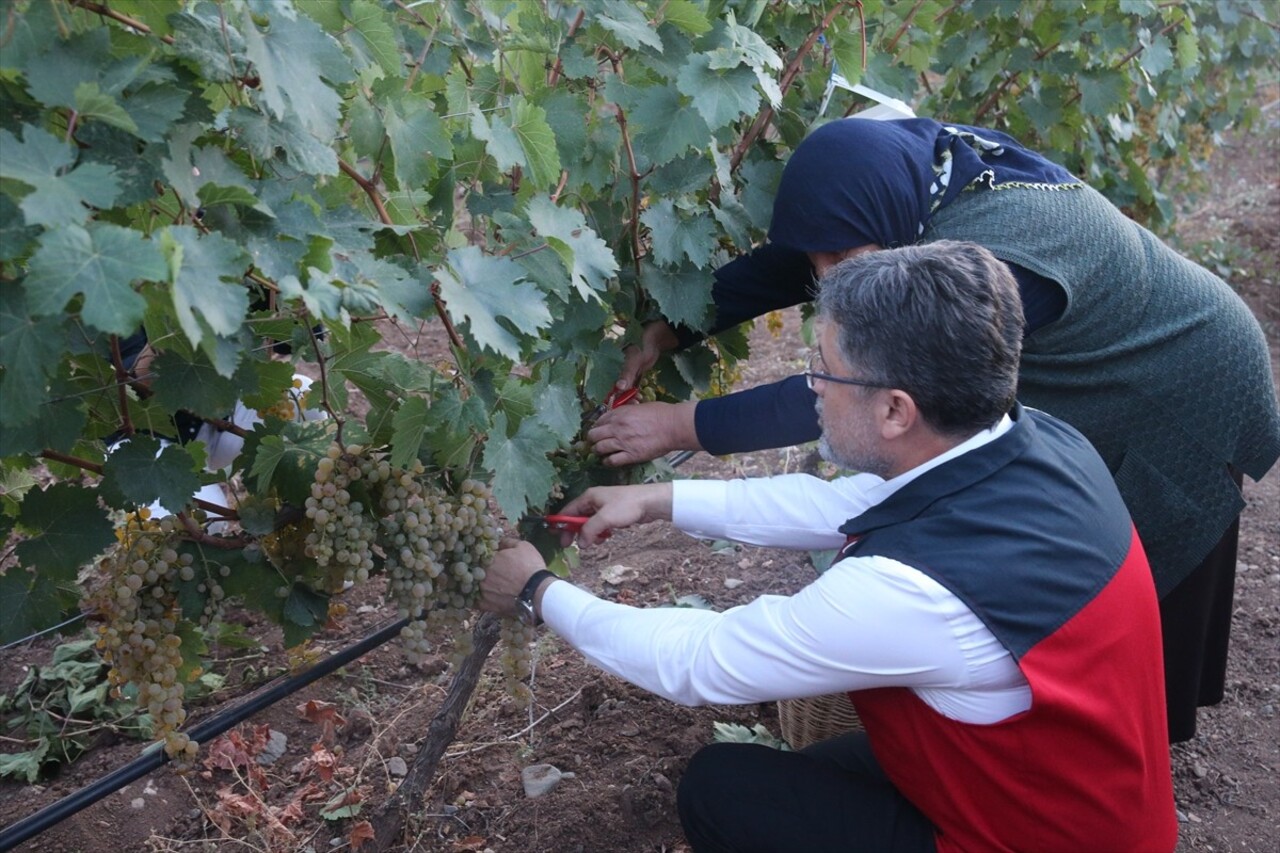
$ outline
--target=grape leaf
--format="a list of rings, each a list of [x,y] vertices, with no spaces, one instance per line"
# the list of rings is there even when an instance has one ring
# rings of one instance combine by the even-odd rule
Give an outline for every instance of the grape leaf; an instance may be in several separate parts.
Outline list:
[[[136,133],[138,129],[135,122],[114,97],[101,91],[99,84],[93,81],[79,83],[75,90],[75,108],[81,120],[91,121],[98,120],[132,133]]]
[[[497,412],[493,419],[493,427],[486,442],[482,461],[483,467],[494,474],[493,495],[507,519],[518,519],[532,506],[541,506],[557,480],[555,469],[547,455],[558,448],[559,442],[555,435],[545,426],[533,419],[524,419],[513,437],[507,438],[507,418],[504,412]]]
[[[214,82],[228,82],[238,75],[233,59],[243,56],[245,48],[244,38],[230,21],[223,20],[216,7],[210,4],[199,4],[189,11],[176,12],[168,16],[168,21],[175,34],[174,48],[178,55],[189,59],[207,80]]]
[[[509,259],[485,256],[478,247],[470,246],[448,252],[447,265],[435,271],[448,312],[455,322],[467,321],[472,337],[482,346],[514,360],[520,357],[520,341],[500,323],[507,321],[520,332],[531,336],[550,323],[551,317],[543,295],[532,284],[523,283],[523,270]]]
[[[624,3],[608,3],[598,7],[595,20],[603,27],[617,36],[622,43],[631,48],[649,47],[661,53],[663,49],[662,42],[641,11],[632,5]]]
[[[170,84],[154,83],[145,86],[130,94],[125,104],[129,117],[135,124],[134,135],[149,142],[160,142],[169,128],[185,114],[188,97],[187,92]]]
[[[372,57],[374,62],[388,74],[397,77],[402,76],[403,55],[389,16],[370,0],[354,0],[348,13],[352,26],[345,36],[353,44],[359,46],[362,52]]]
[[[157,500],[170,513],[179,512],[191,503],[192,497],[202,486],[191,455],[180,445],[166,443],[163,449],[159,440],[139,434],[120,444],[107,458],[103,467],[103,479],[99,486],[104,502],[111,507],[125,509],[137,506],[146,506]]]
[[[537,195],[529,202],[527,213],[530,222],[553,249],[569,272],[572,283],[583,299],[599,298],[597,291],[605,290],[609,279],[618,271],[617,260],[608,246],[587,224],[582,213],[572,208],[557,206],[547,195]]]
[[[387,136],[394,154],[396,179],[402,189],[421,186],[433,175],[428,161],[430,157],[447,160],[453,158],[451,138],[441,119],[431,109],[416,102],[409,102],[398,109],[389,109],[384,114]]]
[[[703,213],[692,217],[682,217],[676,212],[674,202],[668,198],[648,207],[641,217],[641,222],[651,230],[653,258],[656,262],[663,265],[674,265],[679,263],[682,256],[688,259],[692,265],[699,267],[706,265],[715,247],[716,231],[712,220]]]
[[[202,236],[191,226],[171,226],[162,233],[160,243],[168,258],[171,269],[175,269],[172,297],[179,323],[192,345],[199,345],[207,327],[217,336],[230,337],[240,329],[249,306],[248,292],[241,283],[243,274],[250,264],[249,256],[238,246],[216,232]]]
[[[297,116],[305,130],[321,140],[329,140],[337,135],[341,98],[326,82],[343,83],[352,79],[352,68],[337,42],[308,17],[290,18],[281,7],[272,6],[269,11],[270,29],[264,35],[246,10],[243,30],[247,55],[260,76],[262,99],[274,117],[283,118],[291,113]]]
[[[673,86],[650,86],[640,94],[639,101],[630,116],[639,129],[632,140],[638,156],[643,155],[652,165],[659,166],[672,161],[691,148],[701,147],[709,137],[710,131],[699,110],[687,110],[681,100],[681,93]]]
[[[491,123],[477,105],[473,105],[470,111],[472,135],[485,142],[487,151],[494,160],[498,169],[505,171],[517,166],[525,166],[524,152],[516,133],[500,119],[495,118]]]
[[[28,224],[57,228],[86,221],[91,213],[86,205],[103,208],[111,207],[119,193],[119,186],[112,168],[98,163],[83,163],[68,170],[75,158],[74,150],[41,128],[24,125],[22,142],[6,130],[0,130],[0,178],[12,178],[34,189],[21,200],[20,206]]]
[[[338,155],[327,145],[308,132],[296,115],[289,114],[282,118],[272,118],[255,110],[240,107],[231,112],[227,122],[242,134],[243,140],[254,154],[266,159],[273,158],[276,151],[284,151],[284,157],[292,167],[308,174],[338,174]]]
[[[19,289],[10,285],[0,289],[0,366],[0,404],[6,423],[26,423],[37,415],[45,397],[46,379],[54,374],[65,345],[65,338],[62,333],[63,317],[35,319],[28,314]]]
[[[214,366],[202,360],[191,361],[173,352],[160,352],[153,363],[154,378],[152,386],[157,402],[169,411],[185,410],[208,417],[225,418],[233,411],[240,390],[236,383],[220,374]]]
[[[280,623],[284,636],[285,648],[292,648],[304,641],[324,624],[328,613],[329,597],[301,583],[294,583],[282,605]]]
[[[10,566],[6,572],[0,575],[0,643],[7,643],[22,639],[62,621],[66,595],[55,584],[52,574],[39,569],[29,572],[20,566]],[[63,580],[73,582],[74,576]]]
[[[561,165],[555,137],[549,124],[545,110],[517,95],[512,101],[510,115],[512,130],[518,140],[529,168],[531,179],[538,190],[545,190],[556,183],[560,175]]]
[[[700,35],[707,32],[711,29],[711,24],[705,15],[692,0],[668,0],[662,7],[664,20],[692,35]]]
[[[739,66],[721,71],[710,69],[711,57],[705,54],[695,54],[689,58],[677,77],[677,84],[680,92],[691,97],[694,106],[704,118],[710,130],[714,131],[735,120],[742,113],[753,114],[759,106],[760,97],[755,88],[756,75],[750,69]]]
[[[657,302],[662,313],[673,323],[688,325],[693,328],[702,328],[708,312],[711,290],[711,276],[705,271],[687,268],[672,271],[649,265],[643,269],[641,279],[645,288]]]
[[[403,402],[396,411],[392,420],[393,427],[392,448],[390,463],[395,468],[407,469],[417,456],[430,422],[430,414],[427,402],[423,397],[411,397]]]
[[[79,293],[85,297],[80,313],[83,320],[95,329],[123,336],[133,333],[140,325],[146,303],[130,284],[140,280],[164,281],[167,277],[167,268],[155,243],[136,231],[111,224],[93,223],[87,229],[73,225],[44,233],[30,263],[30,273],[24,284],[30,309],[37,316],[59,313]]]
[[[31,491],[24,498],[18,520],[19,525],[30,535],[15,547],[21,565],[36,569],[51,580],[74,580],[78,568],[92,559],[115,542],[114,527],[98,504],[96,490],[83,488],[67,483],[57,483],[42,491]]]

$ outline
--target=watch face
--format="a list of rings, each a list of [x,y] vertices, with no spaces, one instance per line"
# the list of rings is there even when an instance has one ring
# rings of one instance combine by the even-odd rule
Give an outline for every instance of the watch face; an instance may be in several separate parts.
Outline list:
[[[536,614],[532,602],[521,599],[517,599],[516,606],[517,615],[521,622],[529,626],[534,626],[536,623]]]

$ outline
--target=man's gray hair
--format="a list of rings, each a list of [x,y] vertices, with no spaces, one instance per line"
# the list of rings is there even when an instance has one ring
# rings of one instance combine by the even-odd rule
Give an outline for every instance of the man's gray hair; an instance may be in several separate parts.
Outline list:
[[[913,398],[926,423],[941,433],[962,438],[994,425],[1014,405],[1024,324],[1019,288],[1008,267],[980,245],[950,241],[941,241],[916,246],[867,252],[833,266],[823,277],[816,303],[825,321],[835,323],[841,357],[863,377],[905,391]]]

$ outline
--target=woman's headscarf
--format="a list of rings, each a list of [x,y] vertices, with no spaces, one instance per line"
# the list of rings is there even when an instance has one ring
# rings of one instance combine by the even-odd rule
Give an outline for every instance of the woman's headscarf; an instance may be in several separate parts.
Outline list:
[[[925,118],[883,121],[853,118],[835,121],[814,131],[797,147],[784,168],[774,205],[769,240],[786,248],[806,252],[838,252],[872,243],[888,248],[916,243],[933,212],[953,200],[964,188],[978,181],[992,187],[1013,183],[1043,185],[1080,184],[1079,180],[1060,166],[1027,149],[1002,132],[958,125],[947,125]]]

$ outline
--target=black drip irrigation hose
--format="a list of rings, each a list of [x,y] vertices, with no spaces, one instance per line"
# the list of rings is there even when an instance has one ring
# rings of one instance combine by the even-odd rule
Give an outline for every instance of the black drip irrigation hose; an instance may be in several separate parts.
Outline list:
[[[256,713],[360,657],[398,635],[410,621],[406,617],[379,630],[344,650],[334,654],[304,672],[281,679],[253,695],[241,704],[220,713],[196,726],[186,734],[195,742],[205,743]],[[169,758],[158,744],[151,751],[89,785],[31,815],[0,830],[0,853],[7,851],[161,766]]]

